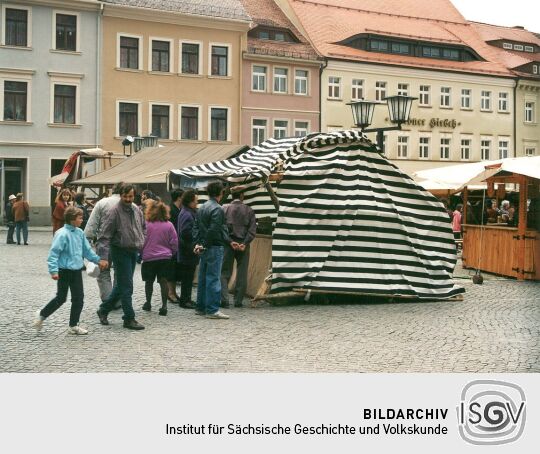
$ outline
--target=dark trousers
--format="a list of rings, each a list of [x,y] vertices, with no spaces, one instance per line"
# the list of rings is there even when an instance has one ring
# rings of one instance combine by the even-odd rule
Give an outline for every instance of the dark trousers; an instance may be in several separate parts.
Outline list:
[[[8,222],[7,224],[8,228],[7,235],[7,244],[11,244],[14,243],[15,222]]]
[[[234,262],[236,260],[237,265],[236,272],[236,283],[234,292],[234,304],[241,304],[245,295],[247,288],[247,278],[250,252],[250,248],[248,244],[244,251],[235,251],[229,246],[225,246],[221,277],[221,289],[222,293],[221,300],[224,303],[228,303],[228,284],[232,275]]]
[[[135,315],[132,304],[133,286],[133,277],[137,261],[137,251],[113,246],[111,248],[111,257],[115,267],[115,278],[114,285],[110,294],[102,303],[99,308],[100,312],[107,314],[114,309],[114,304],[117,300],[121,300],[124,320],[131,320],[135,319]]]
[[[180,263],[176,266],[178,266],[179,279],[181,283],[180,302],[184,303],[192,301],[192,292],[194,277],[196,266],[194,263],[193,265]]]
[[[80,315],[82,311],[84,303],[83,283],[82,276],[82,270],[75,270],[59,269],[59,278],[57,282],[57,292],[55,297],[40,311],[40,315],[46,318],[48,317],[64,304],[67,298],[68,290],[71,292],[71,306],[69,326],[71,327],[75,326],[79,323]]]

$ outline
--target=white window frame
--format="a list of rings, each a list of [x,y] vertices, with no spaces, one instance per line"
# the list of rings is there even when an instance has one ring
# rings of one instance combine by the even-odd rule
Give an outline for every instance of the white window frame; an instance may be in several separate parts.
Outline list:
[[[473,103],[472,96],[472,89],[467,88],[465,89],[461,89],[461,101],[460,105],[462,110],[472,110],[472,101]],[[465,99],[466,100],[468,101],[468,105],[466,107],[464,104]],[[466,95],[465,92],[469,92]]]
[[[18,123],[32,123],[32,74],[23,74],[15,72],[11,72],[8,70],[0,70],[0,121],[7,121],[11,122],[13,120],[4,120],[4,82],[7,81],[19,82],[23,82],[27,83],[27,96],[26,117],[26,121],[22,122],[18,121]]]
[[[419,90],[419,106],[427,107],[431,107],[431,86],[429,85],[420,85]],[[427,103],[422,103],[424,95],[427,99]],[[422,87],[427,87],[427,91],[422,91]]]
[[[308,96],[310,92],[310,70],[307,68],[300,67],[296,67],[292,70],[294,70],[294,80],[293,91],[294,95],[301,96]],[[306,91],[305,93],[299,92],[296,91],[296,81],[299,80],[305,80]],[[297,76],[296,72],[298,71],[304,71],[307,73],[306,77],[301,76]]]
[[[410,85],[407,83],[398,83],[397,94],[400,95],[404,96],[408,96],[410,88]]]
[[[80,126],[81,124],[80,120],[81,94],[81,79],[85,76],[81,75],[67,74],[63,75],[60,73],[49,73],[50,81],[50,106],[49,125],[59,125]],[[74,86],[76,87],[75,110],[75,124],[54,123],[54,100],[55,86],[57,85],[63,85]]]
[[[533,65],[533,74],[538,74],[538,65],[534,64],[536,65]]]
[[[514,44],[513,47],[513,49],[518,51],[522,51],[524,50],[524,46],[520,44]]]
[[[301,128],[297,128],[297,123],[306,123],[307,127],[304,134],[300,137],[302,137],[309,134],[311,130],[311,120],[295,119],[293,121],[293,134],[296,138],[297,136],[297,131],[302,131],[305,129]]]
[[[532,101],[526,100],[524,104],[524,123],[531,124],[537,123],[536,122],[536,102]]]
[[[443,133],[441,135],[440,133],[439,148],[439,159],[442,161],[446,161],[450,160],[452,156],[451,157],[452,136],[451,134]],[[448,147],[448,155],[447,157],[443,157],[442,152],[443,148],[443,144],[442,141],[445,140],[449,140],[448,144],[444,144],[444,147]]]
[[[534,47],[532,46],[524,46],[524,50],[527,52],[529,52],[533,53],[534,51]]]
[[[210,42],[208,46],[208,77],[213,78],[228,78],[232,77],[232,44],[228,43]],[[212,67],[212,46],[221,47],[228,47],[227,56],[227,73],[225,76],[217,75],[211,75]]]
[[[268,65],[253,63],[251,66],[251,90],[252,92],[261,93],[266,93],[268,90],[268,79],[269,69]],[[265,88],[264,90],[260,90],[254,89],[254,78],[255,74],[258,74],[258,78],[263,74],[259,73],[255,73],[254,70],[255,66],[259,67],[263,67],[265,68],[264,79],[264,84]]]
[[[513,47],[512,43],[503,43],[503,49],[511,49],[509,50],[513,49]]]
[[[536,146],[532,145],[525,145],[524,148],[524,156],[535,156],[537,155],[536,150],[537,150]],[[531,152],[532,149],[532,154]]]
[[[482,90],[481,93],[481,97],[480,110],[483,112],[492,112],[492,101],[491,97],[492,93],[490,90]],[[486,104],[487,102],[487,106],[486,108]]]
[[[74,53],[80,53],[81,22],[81,16],[80,12],[69,11],[65,10],[56,10],[56,9],[52,11],[52,40],[51,49],[59,52]],[[57,14],[76,16],[76,47],[75,51],[64,50],[60,49],[60,50],[56,49],[56,18]]]
[[[137,127],[138,131],[137,132],[137,136],[142,136],[142,108],[141,110],[142,101],[135,100],[121,99],[116,99],[116,114],[115,137],[120,139],[119,126],[119,104],[122,103],[138,104],[137,113],[138,124]]]
[[[7,4],[1,4],[1,19],[2,21],[0,25],[1,30],[1,34],[0,36],[1,40],[0,45],[5,46],[6,40],[6,25],[6,9],[12,9],[27,10],[27,47],[19,46],[7,46],[14,49],[18,48],[27,49],[32,47],[32,30],[33,26],[32,19],[32,7],[30,6],[15,4]]]
[[[376,81],[375,84],[375,100],[378,101],[382,101],[387,97],[388,83],[385,81]],[[378,85],[378,84],[384,84],[379,86]]]
[[[117,32],[116,57],[116,69],[127,71],[143,70],[144,66],[144,62],[143,55],[144,55],[143,48],[143,36],[141,35],[129,34],[131,33]],[[134,38],[138,39],[139,43],[138,48],[138,69],[130,68],[123,68],[120,66],[121,54],[120,47],[121,41],[121,37]]]
[[[174,73],[174,39],[150,36],[148,46],[148,71],[154,74],[169,74]],[[156,71],[152,70],[152,45],[153,41],[164,41],[169,42],[169,72],[161,71]]]
[[[189,104],[185,103],[183,104],[178,104],[178,140],[184,142],[198,142],[202,141],[202,105],[198,104]],[[182,139],[182,107],[190,107],[198,109],[197,122],[197,139]]]
[[[492,159],[493,137],[491,136],[481,136],[480,139],[480,155],[481,153],[480,160],[483,161],[487,161]],[[489,146],[486,148],[483,143],[484,142],[489,142]],[[487,157],[485,153],[486,151],[488,152],[488,156]]]
[[[358,101],[364,99],[365,80],[363,79],[352,79],[351,84],[351,101]],[[358,96],[359,93],[361,93],[361,96]],[[354,82],[360,82],[359,84]]]
[[[178,72],[180,75],[195,76],[199,76],[203,75],[203,57],[204,53],[203,46],[203,42],[194,40],[181,39],[179,42]],[[194,44],[199,46],[198,72],[196,74],[188,73],[182,73],[182,45],[185,44]]]
[[[407,134],[402,134],[404,133],[397,135],[397,159],[407,159],[409,158],[409,154],[410,136]]]
[[[259,145],[265,141],[268,140],[269,136],[268,134],[269,130],[269,119],[265,117],[252,117],[251,120],[251,146],[255,146]],[[257,144],[254,143],[253,138],[253,134],[255,129],[258,131],[263,131],[264,136],[264,140],[261,141]],[[265,126],[254,125],[255,120],[256,121],[263,121],[265,122]],[[259,136],[259,132],[258,134],[258,138]]]
[[[155,101],[151,101],[147,104],[149,105],[148,116],[149,116],[148,123],[148,135],[152,135],[152,116],[153,106],[165,106],[169,107],[169,137],[164,139],[158,138],[160,140],[174,140],[173,127],[174,105],[170,103],[164,102]]]
[[[274,118],[272,121],[272,137],[275,138],[275,131],[278,130],[284,130],[285,132],[284,138],[285,137],[289,137],[290,121],[289,119],[283,118]],[[278,121],[282,121],[287,123],[287,126],[284,128],[280,126],[281,127],[276,127],[276,122]]]
[[[232,109],[230,106],[214,105],[209,105],[207,110],[208,118],[207,116],[208,128],[208,134],[207,134],[209,142],[214,143],[231,142],[232,133],[231,129],[231,125],[232,121],[231,116]],[[227,137],[226,141],[212,140],[211,137],[211,109],[227,109]]]
[[[452,88],[447,86],[442,86],[440,89],[440,103],[439,107],[444,109],[448,109],[452,108]],[[448,92],[442,91],[444,90],[448,90]],[[444,101],[447,100],[447,103],[442,101]]]
[[[273,68],[272,79],[272,93],[285,95],[289,93],[289,82],[290,68],[281,66],[274,66]],[[275,84],[276,78],[285,80],[285,91],[276,91],[275,88]],[[287,72],[285,76],[280,74],[276,74],[276,69],[280,69],[288,71]]]
[[[508,92],[499,92],[498,101],[498,112],[506,113],[509,112],[509,101],[510,97]],[[502,106],[506,108],[501,108],[501,103],[505,104]],[[505,95],[507,97],[501,97],[501,95]]]
[[[473,139],[471,135],[462,135],[460,138],[460,160],[463,161],[471,161],[472,159],[473,147]],[[468,147],[468,157],[464,157],[464,152]],[[469,141],[468,146],[464,146],[463,142],[465,141]]]
[[[328,77],[328,82],[327,99],[336,100],[342,100],[342,77],[333,75]],[[330,80],[332,79],[337,80],[337,82]],[[337,95],[335,94],[337,89]]]
[[[498,135],[497,140],[498,159],[502,159],[510,157],[510,137],[506,136],[499,136]],[[503,156],[503,153],[502,153],[505,149],[504,147],[501,147],[501,142],[506,142],[506,156]]]
[[[421,133],[419,136],[419,140],[418,155],[420,160],[428,160],[430,159],[432,138],[431,134],[425,133]],[[422,151],[424,147],[427,149],[427,154],[426,156],[422,156]],[[427,143],[422,143],[422,139],[427,139]]]

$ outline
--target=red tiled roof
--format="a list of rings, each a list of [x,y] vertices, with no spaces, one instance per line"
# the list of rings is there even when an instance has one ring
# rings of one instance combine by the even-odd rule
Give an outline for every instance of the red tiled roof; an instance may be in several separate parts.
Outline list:
[[[478,32],[483,40],[487,42],[498,40],[506,40],[526,43],[540,45],[540,37],[529,31],[523,28],[509,27],[494,25],[471,21],[472,24]]]
[[[291,6],[316,50],[325,57],[433,69],[438,69],[503,76],[513,75],[496,57],[492,47],[483,41],[474,27],[466,21],[449,0],[346,0],[287,0]],[[366,51],[337,43],[362,33],[398,36],[411,39],[465,46],[473,49],[484,61],[463,62]]]

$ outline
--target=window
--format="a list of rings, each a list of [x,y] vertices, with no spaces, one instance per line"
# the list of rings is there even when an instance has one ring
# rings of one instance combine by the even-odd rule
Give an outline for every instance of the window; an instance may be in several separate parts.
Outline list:
[[[499,159],[504,159],[508,158],[509,146],[509,140],[507,139],[499,139]]]
[[[139,53],[140,39],[137,37],[120,36],[120,56],[119,67],[127,69],[139,69]]]
[[[375,100],[378,101],[383,101],[386,96],[387,83],[382,81],[377,81],[376,84],[376,93]]]
[[[442,49],[442,55],[444,59],[457,60],[459,60],[459,51],[454,49]]]
[[[29,27],[30,11],[29,9],[20,9],[8,8],[6,7],[4,11],[5,23],[3,39],[3,44],[10,46],[29,47],[30,45],[29,32],[31,27]]]
[[[125,136],[129,135],[134,136],[139,136],[139,111],[139,103],[119,102],[119,136]]]
[[[527,123],[534,123],[535,121],[535,103],[533,102],[525,102],[525,116],[524,121]]]
[[[440,96],[440,107],[447,107],[447,108],[451,107],[451,88],[449,87],[441,87]]]
[[[6,81],[4,83],[4,105],[3,120],[8,121],[27,121],[27,108],[28,82]]]
[[[430,97],[430,86],[426,85],[422,85],[420,86],[419,95],[419,105],[425,106],[429,106],[431,104]]]
[[[470,160],[471,158],[471,139],[461,139],[461,160]]]
[[[296,69],[295,72],[295,94],[300,95],[308,95],[308,71],[304,70]]]
[[[163,139],[170,139],[170,106],[166,105],[157,105],[151,104],[152,119],[151,130],[151,135]]]
[[[408,84],[400,83],[398,85],[398,89],[397,94],[403,96],[408,96],[409,86]]]
[[[67,124],[76,124],[76,86],[55,84],[54,87],[54,123]]]
[[[341,78],[339,77],[330,76],[328,80],[328,98],[333,99],[340,99],[341,97]]]
[[[400,158],[407,158],[408,156],[408,149],[409,137],[407,136],[398,136],[398,144],[397,157]]]
[[[256,146],[260,144],[266,140],[267,120],[261,119],[252,119],[252,146]]]
[[[182,59],[181,66],[182,64],[181,71],[184,74],[200,74],[200,44],[183,42],[181,45]]]
[[[352,82],[351,100],[354,101],[362,100],[364,97],[363,91],[364,85],[364,81],[359,79],[353,79]]]
[[[228,141],[228,108],[211,108],[211,113],[210,117],[211,121],[211,136],[210,140],[217,141]]]
[[[490,160],[491,140],[489,139],[482,139],[480,148],[481,154],[481,160]]]
[[[446,160],[450,159],[450,141],[451,139],[447,137],[442,137],[440,140],[440,159],[442,160]]]
[[[288,136],[288,121],[286,120],[274,120],[274,138],[277,139],[284,138]]]
[[[519,51],[523,51],[524,49],[523,45],[519,44],[514,44],[513,49]]]
[[[410,52],[410,47],[408,44],[402,43],[392,43],[391,46],[391,51],[392,53],[405,54],[409,54]]]
[[[513,47],[511,43],[503,43],[503,48],[506,49],[512,49]]]
[[[294,136],[297,137],[302,137],[306,136],[309,132],[309,125],[307,121],[295,121],[294,126],[295,124],[294,131]]]
[[[284,68],[274,68],[274,93],[288,93],[288,69]]]
[[[538,74],[538,65],[533,65],[533,74]]]
[[[498,110],[501,112],[508,112],[508,93],[506,92],[499,92],[498,106]]]
[[[170,49],[171,43],[168,41],[155,40],[151,40],[151,71],[162,72],[170,72]]]
[[[257,28],[248,32],[248,36],[256,38],[263,40],[269,40],[285,42],[297,42],[294,36],[290,33],[284,30],[266,29],[257,27]]]
[[[55,16],[55,50],[73,51],[77,51],[77,28],[78,16],[76,15],[57,13]]]
[[[252,66],[252,91],[265,92],[266,90],[266,78],[267,68],[264,66]]]
[[[227,46],[223,46],[211,45],[211,75],[216,76],[228,76],[228,60],[229,50]]]
[[[191,106],[181,106],[181,132],[180,136],[182,140],[199,140],[199,107]]]
[[[422,159],[429,159],[430,138],[425,136],[419,138],[419,158]]]
[[[530,53],[534,52],[534,47],[532,46],[525,46],[524,49],[527,52],[532,52]]]
[[[441,56],[441,49],[437,47],[433,47],[425,46],[422,49],[422,56],[430,58],[440,58]]]
[[[374,51],[378,51],[387,52],[388,50],[388,43],[387,41],[377,40],[371,40],[370,43],[370,49]]]
[[[534,147],[526,147],[525,150],[525,156],[536,156],[536,148]]]
[[[464,109],[471,109],[471,104],[472,106],[471,99],[471,94],[472,90],[470,89],[462,89],[461,92],[461,108]]]
[[[285,41],[285,34],[282,32],[275,32],[274,35],[274,40],[279,41]]]
[[[482,91],[481,94],[481,110],[486,111],[490,111],[491,109],[491,92],[489,91]]]

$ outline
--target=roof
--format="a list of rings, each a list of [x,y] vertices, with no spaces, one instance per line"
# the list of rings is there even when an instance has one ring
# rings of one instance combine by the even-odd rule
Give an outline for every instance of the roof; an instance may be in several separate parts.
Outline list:
[[[221,0],[217,1],[211,0],[102,0],[106,3],[118,5],[158,10],[163,11],[168,11],[201,16],[210,16],[220,18],[246,21],[250,21],[250,17],[246,12],[239,0]]]
[[[449,0],[365,0],[361,2],[354,0],[287,0],[317,52],[326,57],[330,58],[432,69],[436,69],[510,77],[512,74],[494,55],[493,47],[483,41],[476,30],[459,12]],[[339,43],[360,34],[372,34],[388,36],[398,36],[404,39],[456,45],[473,49],[483,60],[464,62],[376,52],[353,48]]]
[[[137,153],[111,168],[99,173],[72,183],[86,186],[112,184],[122,182],[135,184],[166,183],[166,178],[170,169],[202,164],[213,161],[227,159],[246,149],[246,146],[232,145],[186,144],[182,143],[163,147],[146,148]]]
[[[249,15],[250,15],[255,26],[259,25],[269,27],[289,30],[300,42],[296,43],[284,42],[279,42],[248,37],[248,52],[253,54],[270,55],[282,57],[297,58],[314,60],[319,57],[308,41],[287,17],[277,5],[274,0],[239,0],[242,4]]]

